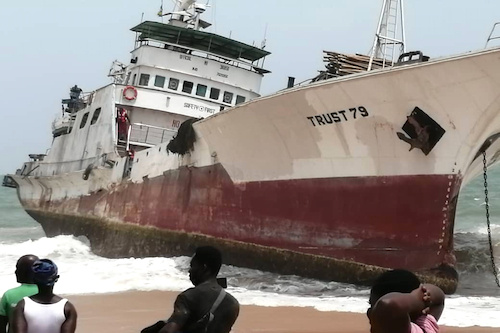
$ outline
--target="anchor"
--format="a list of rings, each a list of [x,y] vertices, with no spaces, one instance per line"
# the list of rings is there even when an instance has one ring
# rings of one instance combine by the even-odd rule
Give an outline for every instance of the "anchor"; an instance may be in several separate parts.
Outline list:
[[[407,116],[407,120],[402,128],[404,132],[398,132],[396,133],[399,139],[409,144],[410,146],[409,152],[415,148],[420,149],[427,156],[430,152],[445,133],[445,131],[438,123],[422,110],[416,106],[409,116]]]
[[[421,149],[424,153],[429,150],[429,131],[430,127],[429,125],[425,126],[421,126],[413,115],[407,116],[407,122],[414,127],[414,129],[417,135],[416,138],[411,138],[407,137],[404,133],[398,132],[397,133],[398,138],[403,141],[407,142],[410,146],[409,152],[415,148]]]

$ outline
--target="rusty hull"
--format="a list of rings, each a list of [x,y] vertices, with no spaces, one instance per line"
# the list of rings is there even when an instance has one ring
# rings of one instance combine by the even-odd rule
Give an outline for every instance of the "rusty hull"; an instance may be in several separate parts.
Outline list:
[[[22,204],[29,214],[42,225],[48,236],[63,234],[83,235],[89,238],[94,252],[109,257],[180,255],[190,255],[200,244],[213,244],[224,250],[225,263],[286,274],[293,274],[330,281],[367,284],[385,268],[406,268],[427,276],[426,280],[438,276],[437,284],[448,292],[453,292],[457,284],[457,275],[454,269],[453,230],[456,204],[461,178],[456,175],[429,175],[335,178],[233,183],[223,167],[218,164],[201,168],[183,167],[150,179],[146,178],[140,183],[124,182],[74,198],[58,198],[47,182],[39,199],[27,199],[22,192],[33,193],[29,186],[36,186],[38,179],[26,182],[18,189]]]
[[[211,245],[217,247],[222,251],[224,263],[237,266],[269,271],[280,274],[295,275],[327,281],[334,281],[369,286],[377,276],[388,269],[381,267],[292,251],[236,241],[226,240],[199,234],[193,234],[159,229],[154,227],[144,227],[126,223],[118,223],[99,218],[63,215],[33,210],[27,210],[28,214],[41,224],[48,237],[63,235],[85,236],[90,240],[92,251],[98,255],[111,258],[173,256],[192,255],[196,247],[200,245]],[[457,287],[458,280],[449,276],[438,276],[435,271],[417,273],[425,283],[432,283],[439,286],[448,294],[454,293]]]

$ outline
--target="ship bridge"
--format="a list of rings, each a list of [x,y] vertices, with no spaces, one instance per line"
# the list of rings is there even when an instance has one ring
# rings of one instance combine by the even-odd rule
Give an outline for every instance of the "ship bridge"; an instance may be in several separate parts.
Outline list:
[[[150,40],[165,43],[171,45],[204,52],[221,57],[242,62],[250,62],[252,64],[272,53],[263,49],[212,33],[198,30],[191,29],[163,23],[149,21],[145,21],[130,30],[141,34],[137,40],[142,41]],[[261,74],[269,73],[269,71],[259,67],[252,65],[251,68]]]
[[[171,19],[170,24],[148,21],[142,22],[130,30],[139,34],[136,38],[136,47],[131,53],[131,65],[122,68],[120,72],[122,76],[115,86],[116,106],[127,110],[131,122],[130,131],[126,139],[118,140],[118,145],[128,148],[131,144],[136,151],[170,141],[177,131],[181,123],[191,118],[204,118],[258,97],[263,76],[271,71],[263,69],[264,59],[271,52],[230,38],[180,25],[183,21]],[[132,96],[125,96],[127,91],[135,91]]]

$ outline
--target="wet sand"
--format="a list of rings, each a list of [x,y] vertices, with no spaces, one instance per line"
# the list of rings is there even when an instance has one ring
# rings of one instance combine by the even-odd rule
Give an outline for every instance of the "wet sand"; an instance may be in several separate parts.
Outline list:
[[[158,320],[168,318],[171,313],[173,303],[178,292],[171,292],[153,291],[151,292],[130,292],[111,294],[85,295],[76,296],[68,295],[68,299],[76,306],[78,313],[78,323],[77,332],[107,333],[111,332],[132,333],[138,333],[141,329],[154,323]],[[240,310],[240,315],[233,329],[233,333],[255,333],[259,332],[282,333],[369,333],[369,327],[366,315],[357,313],[323,312],[312,308],[294,307],[271,307],[249,306],[243,305]],[[440,332],[449,333],[476,333],[499,332],[500,328],[493,328],[471,327],[466,328],[442,327]]]

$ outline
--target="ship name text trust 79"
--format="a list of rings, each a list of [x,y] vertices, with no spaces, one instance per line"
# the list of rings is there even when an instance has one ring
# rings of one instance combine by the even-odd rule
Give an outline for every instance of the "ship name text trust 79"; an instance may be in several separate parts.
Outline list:
[[[335,123],[348,122],[346,121],[354,120],[360,118],[368,117],[369,113],[367,109],[362,106],[358,106],[360,107],[355,107],[344,110],[333,112],[321,114],[322,115],[308,116],[307,118],[313,126],[318,126],[327,125]]]

